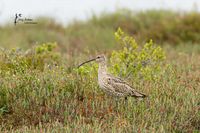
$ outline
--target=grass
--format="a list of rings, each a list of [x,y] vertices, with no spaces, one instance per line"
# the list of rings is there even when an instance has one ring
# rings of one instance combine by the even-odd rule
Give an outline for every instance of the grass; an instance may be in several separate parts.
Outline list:
[[[155,82],[152,81],[146,82],[142,80],[137,84],[133,78],[129,81],[141,91],[146,93],[149,97],[143,101],[138,102],[131,98],[130,97],[128,106],[125,105],[122,98],[119,102],[119,106],[117,109],[116,106],[115,99],[109,97],[104,94],[97,85],[97,78],[95,74],[88,77],[84,76],[80,76],[72,70],[75,66],[75,63],[71,65],[65,63],[65,59],[61,55],[59,65],[55,65],[56,60],[52,65],[47,60],[43,69],[30,67],[24,70],[22,66],[19,67],[24,71],[19,70],[19,68],[13,68],[17,71],[8,71],[11,73],[1,73],[1,124],[1,131],[42,131],[48,131],[55,130],[59,132],[63,130],[88,132],[89,131],[95,132],[110,131],[147,131],[152,132],[156,131],[160,132],[167,131],[171,132],[192,131],[198,131],[200,119],[199,114],[199,74],[199,61],[200,55],[197,53],[185,53],[187,52],[177,53],[171,46],[165,48],[169,51],[166,63],[170,63],[171,67],[168,69],[160,80]],[[13,58],[14,63],[19,57],[23,56],[24,52],[21,52],[20,56],[14,59]],[[36,58],[35,55],[29,58]]]
[[[182,39],[178,44],[171,39],[162,39],[162,47],[166,52],[167,57],[163,64],[170,65],[164,71],[162,77],[156,81],[148,81],[141,79],[140,80],[131,78],[127,81],[132,85],[149,96],[146,100],[138,101],[133,98],[128,98],[128,107],[124,103],[124,99],[120,99],[117,108],[115,99],[104,94],[98,86],[97,81],[97,72],[90,73],[89,69],[86,75],[79,75],[74,69],[77,64],[102,51],[109,57],[112,49],[119,49],[120,47],[114,40],[114,30],[113,26],[121,25],[110,19],[106,15],[101,18],[96,17],[92,18],[87,22],[77,22],[65,28],[59,25],[47,21],[46,23],[39,25],[34,28],[31,25],[29,30],[22,25],[15,27],[6,26],[1,28],[2,33],[0,39],[4,47],[11,48],[15,46],[23,48],[27,50],[13,49],[1,49],[0,54],[0,122],[0,132],[67,132],[133,132],[200,132],[200,73],[199,69],[200,63],[200,46],[198,41],[190,42],[191,39],[186,40]],[[35,46],[34,41],[44,42],[55,41],[58,43],[58,47],[54,49],[50,47],[40,46]],[[120,17],[119,22],[126,22],[124,26],[132,26],[128,18],[126,19]],[[140,17],[146,20],[151,12],[147,15],[141,12]],[[163,14],[153,12],[153,17],[156,13],[161,17],[160,22],[165,20]],[[112,15],[117,20],[119,13]],[[12,40],[13,36],[18,36],[15,41]],[[8,37],[10,31],[12,31],[10,40]],[[149,23],[157,19],[148,20]],[[149,31],[155,32],[150,27]],[[17,29],[20,34],[15,34]],[[166,15],[169,17],[174,13]],[[138,40],[141,45],[143,41]],[[143,34],[142,29],[139,34]],[[149,37],[147,33],[145,37]],[[129,27],[126,30],[132,29]],[[195,24],[197,18],[195,17]],[[33,37],[31,41],[30,37]]]

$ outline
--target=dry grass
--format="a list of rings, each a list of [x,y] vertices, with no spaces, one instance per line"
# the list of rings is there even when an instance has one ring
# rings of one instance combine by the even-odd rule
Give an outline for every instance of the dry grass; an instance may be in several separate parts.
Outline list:
[[[7,75],[1,76],[1,94],[5,94],[4,100],[5,108],[1,108],[1,112],[4,109],[1,116],[1,131],[24,131],[22,132],[32,131],[36,132],[41,131],[62,131],[67,130],[71,131],[94,132],[124,131],[151,132],[161,132],[165,131],[170,132],[188,132],[200,130],[200,108],[199,104],[200,100],[200,89],[199,64],[200,54],[198,53],[188,53],[184,52],[180,53],[175,50],[171,46],[166,48],[166,50],[171,50],[166,54],[168,55],[166,63],[171,65],[170,66],[159,81],[150,81],[148,82],[141,80],[141,82],[135,82],[134,78],[129,81],[140,90],[149,95],[149,97],[142,101],[137,101],[129,97],[128,106],[125,104],[123,98],[118,101],[119,106],[116,106],[116,102],[114,98],[106,96],[97,85],[97,78],[94,74],[89,77],[80,76],[73,72],[71,68],[62,63],[57,66],[52,66],[51,69],[44,69],[43,71],[35,70],[26,70],[23,74],[17,73],[14,75]]]

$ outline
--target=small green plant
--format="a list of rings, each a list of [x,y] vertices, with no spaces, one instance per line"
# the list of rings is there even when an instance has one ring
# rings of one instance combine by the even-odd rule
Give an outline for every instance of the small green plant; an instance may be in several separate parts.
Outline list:
[[[85,65],[79,68],[80,69],[75,69],[76,73],[77,71],[79,75],[84,76],[86,75],[93,76],[96,74],[97,74],[97,70],[98,66],[96,63],[92,63],[92,65]]]
[[[54,47],[55,49],[57,45],[56,43],[47,43],[40,45],[35,47],[35,48],[27,50],[28,51],[24,52],[23,51],[18,49],[6,50],[4,49],[0,50],[0,56],[1,54],[0,63],[0,68],[1,66],[0,74],[9,74],[24,73],[26,70],[33,69],[43,70],[46,64],[55,64],[59,63],[59,55],[58,53],[53,51]]]
[[[156,46],[151,39],[149,42],[147,42],[141,49],[139,46],[136,42],[133,37],[130,36],[125,34],[119,27],[116,33],[115,31],[115,37],[117,41],[123,47],[122,49],[117,51],[113,51],[110,60],[112,65],[114,69],[111,69],[112,72],[117,75],[118,74],[123,77],[131,76],[140,78],[142,77],[147,80],[152,80],[156,79],[161,70],[161,66],[162,62],[165,58],[165,56],[164,52],[160,46]]]
[[[117,41],[122,46],[122,50],[113,51],[111,56],[110,61],[112,67],[108,70],[110,71],[114,74],[125,78],[131,76],[135,78],[140,79],[142,78],[146,80],[154,80],[158,79],[161,72],[161,66],[166,57],[164,52],[160,46],[156,46],[151,39],[149,42],[148,42],[142,47],[139,46],[136,42],[133,37],[130,36],[125,34],[119,27],[116,33],[115,31],[115,37]],[[94,63],[91,65],[85,65],[78,69],[78,73],[82,76],[86,77],[90,77],[95,76],[97,69],[97,65],[98,64]]]
[[[45,43],[36,47],[36,53],[39,54],[52,52],[53,49],[57,47],[57,44],[55,43]]]

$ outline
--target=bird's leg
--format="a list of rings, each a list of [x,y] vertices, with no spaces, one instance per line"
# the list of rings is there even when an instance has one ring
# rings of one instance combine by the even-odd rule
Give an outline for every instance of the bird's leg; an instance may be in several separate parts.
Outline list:
[[[127,101],[127,97],[125,97],[125,101]]]
[[[118,102],[119,102],[117,97],[115,97],[115,107],[117,112],[119,106]]]
[[[126,109],[128,106],[128,99],[129,98],[125,97],[125,101]]]

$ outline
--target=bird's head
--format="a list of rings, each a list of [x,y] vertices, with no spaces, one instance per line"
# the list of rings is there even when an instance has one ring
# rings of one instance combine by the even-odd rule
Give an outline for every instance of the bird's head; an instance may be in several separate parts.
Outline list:
[[[94,58],[84,62],[79,65],[78,68],[83,65],[92,61],[95,61],[99,63],[104,62],[106,61],[106,57],[103,55],[99,55]]]
[[[103,55],[98,55],[95,60],[99,63],[101,62],[105,62],[106,61],[106,57]]]

